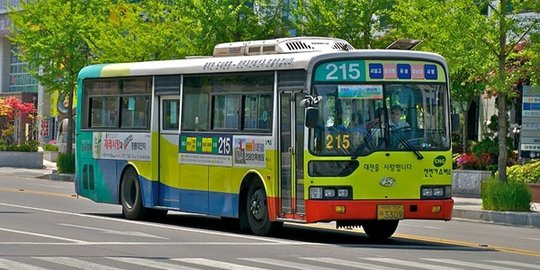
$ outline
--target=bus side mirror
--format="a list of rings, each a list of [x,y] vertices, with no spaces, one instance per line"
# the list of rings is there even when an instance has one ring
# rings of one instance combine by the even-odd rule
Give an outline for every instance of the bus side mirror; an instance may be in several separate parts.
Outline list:
[[[455,133],[459,131],[460,127],[459,118],[459,114],[451,114],[451,129],[453,133]]]
[[[317,127],[319,119],[319,109],[315,107],[307,107],[305,113],[305,126],[309,128],[313,128]]]

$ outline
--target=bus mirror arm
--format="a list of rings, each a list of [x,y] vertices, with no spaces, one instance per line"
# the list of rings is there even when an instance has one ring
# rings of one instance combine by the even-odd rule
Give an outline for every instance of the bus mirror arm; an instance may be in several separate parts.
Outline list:
[[[308,95],[301,100],[300,105],[305,108],[313,107],[317,105],[322,99],[324,97],[320,96],[316,96]]]

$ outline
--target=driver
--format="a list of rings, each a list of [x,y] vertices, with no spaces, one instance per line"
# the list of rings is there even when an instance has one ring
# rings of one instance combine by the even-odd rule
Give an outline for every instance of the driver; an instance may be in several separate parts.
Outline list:
[[[393,129],[398,129],[406,127],[409,127],[409,125],[404,119],[400,119],[402,118],[402,107],[398,105],[393,105],[391,108],[391,113],[389,121],[390,127]]]

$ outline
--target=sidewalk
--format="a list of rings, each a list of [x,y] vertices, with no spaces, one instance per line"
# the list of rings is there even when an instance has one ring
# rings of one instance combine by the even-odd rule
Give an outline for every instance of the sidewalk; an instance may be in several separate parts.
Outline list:
[[[533,212],[507,212],[482,210],[481,207],[482,200],[479,198],[474,198],[454,197],[453,220],[464,220],[489,223],[536,228],[540,228],[540,203],[534,203],[531,208]],[[44,169],[31,169],[4,167],[0,167],[0,176],[10,174],[21,177],[39,178],[44,179],[62,181],[73,181],[73,174],[57,174],[56,163],[44,160]]]
[[[482,200],[479,198],[472,198],[454,197],[453,219],[458,220],[466,220],[482,222],[515,226],[519,226],[536,228],[540,228],[540,203],[533,203],[531,208],[532,212],[514,212],[490,211],[481,209]]]
[[[37,178],[60,181],[73,181],[74,175],[72,174],[59,174],[57,171],[56,162],[51,162],[44,159],[43,162],[44,167],[41,169],[16,168],[12,167],[0,167],[0,175],[14,175],[20,177]]]

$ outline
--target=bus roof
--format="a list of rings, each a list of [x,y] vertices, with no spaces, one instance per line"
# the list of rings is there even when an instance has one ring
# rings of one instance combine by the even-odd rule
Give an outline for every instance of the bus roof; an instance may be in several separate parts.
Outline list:
[[[446,68],[446,64],[443,57],[434,53],[415,51],[378,49],[364,49],[360,50],[340,51],[325,51],[296,53],[280,54],[271,54],[248,56],[213,57],[155,61],[90,65],[84,68],[79,72],[79,79],[134,76],[168,75],[183,74],[226,73],[231,72],[264,71],[302,69],[306,70],[319,61],[331,59],[363,58],[366,59],[385,59],[389,60],[396,59],[426,60],[440,63]]]

